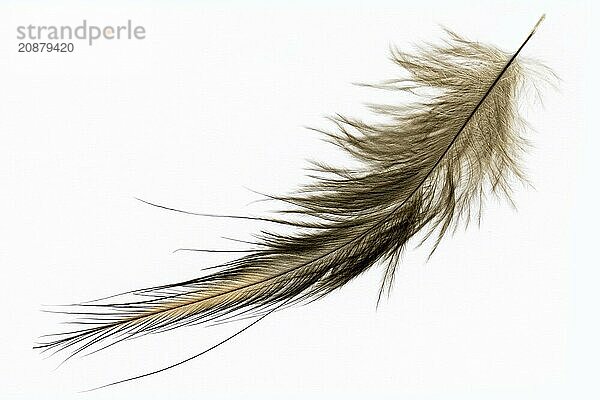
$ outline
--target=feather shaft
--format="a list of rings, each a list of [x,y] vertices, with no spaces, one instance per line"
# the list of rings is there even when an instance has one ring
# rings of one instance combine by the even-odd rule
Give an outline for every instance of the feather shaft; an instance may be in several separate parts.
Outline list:
[[[415,54],[392,50],[393,61],[407,74],[406,78],[392,79],[371,87],[414,93],[420,100],[408,105],[378,105],[370,108],[386,121],[372,124],[338,115],[330,119],[335,124],[335,131],[320,130],[328,141],[339,147],[361,166],[354,168],[340,168],[313,162],[313,182],[286,196],[267,196],[288,206],[275,218],[191,213],[139,200],[152,206],[193,215],[256,220],[288,226],[292,232],[261,232],[256,243],[260,250],[239,251],[249,254],[218,266],[219,271],[197,279],[129,292],[136,301],[99,301],[81,304],[84,328],[59,335],[36,346],[44,351],[72,349],[70,357],[83,351],[98,351],[126,339],[195,324],[227,321],[237,316],[258,318],[252,325],[281,307],[315,300],[339,288],[379,262],[388,262],[378,299],[391,287],[400,256],[408,241],[423,232],[423,242],[437,231],[432,253],[450,228],[470,219],[473,208],[481,207],[486,193],[510,196],[511,180],[524,180],[518,161],[526,144],[521,134],[520,120],[515,103],[528,71],[517,59],[543,20],[543,15],[514,54],[507,54],[493,47],[466,40],[449,31],[444,46],[428,45]],[[297,222],[283,217],[288,215],[300,217]],[[196,249],[207,252],[221,251]]]

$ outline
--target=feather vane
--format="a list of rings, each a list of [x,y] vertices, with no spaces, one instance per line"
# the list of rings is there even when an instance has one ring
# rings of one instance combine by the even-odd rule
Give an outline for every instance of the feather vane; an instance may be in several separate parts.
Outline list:
[[[392,49],[392,60],[401,69],[403,77],[372,86],[414,94],[415,101],[409,104],[371,106],[382,122],[372,123],[338,115],[332,118],[336,130],[322,132],[326,138],[358,162],[357,168],[342,168],[314,162],[314,180],[290,195],[271,197],[289,206],[275,218],[262,219],[290,227],[292,231],[264,231],[257,238],[258,249],[222,265],[217,272],[189,281],[134,291],[135,301],[117,302],[107,300],[82,304],[83,329],[52,336],[37,346],[43,350],[71,350],[71,356],[84,351],[97,350],[140,335],[165,331],[182,326],[247,316],[263,317],[281,307],[317,299],[339,288],[379,262],[386,266],[380,295],[390,287],[401,253],[411,238],[435,236],[432,253],[449,230],[455,229],[462,221],[478,218],[486,196],[493,193],[510,198],[512,183],[525,180],[519,161],[526,147],[517,105],[518,96],[527,78],[527,68],[516,57],[533,33],[514,54],[508,54],[492,46],[469,41],[448,30],[443,45],[426,45],[413,53]]]

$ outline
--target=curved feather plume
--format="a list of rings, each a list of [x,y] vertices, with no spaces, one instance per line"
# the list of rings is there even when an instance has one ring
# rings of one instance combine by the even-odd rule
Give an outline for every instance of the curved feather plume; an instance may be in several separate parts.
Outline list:
[[[82,304],[83,329],[53,336],[36,346],[44,350],[71,350],[71,355],[99,349],[143,334],[161,332],[182,326],[247,316],[263,317],[283,306],[317,299],[344,285],[378,262],[387,263],[381,290],[390,286],[401,253],[410,239],[422,231],[424,238],[437,233],[433,249],[450,229],[478,214],[486,194],[510,195],[512,182],[524,179],[518,163],[525,146],[517,108],[517,97],[525,82],[526,68],[516,57],[534,33],[535,27],[518,50],[511,55],[491,46],[469,41],[449,31],[442,45],[428,45],[411,54],[394,49],[391,58],[403,70],[403,77],[374,86],[415,94],[414,103],[371,107],[385,121],[371,124],[341,116],[332,118],[337,128],[333,132],[323,131],[327,138],[358,162],[358,168],[340,168],[314,162],[316,173],[312,182],[289,195],[274,198],[288,205],[276,218],[259,218],[293,228],[282,232],[262,232],[257,238],[259,249],[219,266],[218,272],[193,280],[135,291],[136,301],[120,302],[105,300]]]

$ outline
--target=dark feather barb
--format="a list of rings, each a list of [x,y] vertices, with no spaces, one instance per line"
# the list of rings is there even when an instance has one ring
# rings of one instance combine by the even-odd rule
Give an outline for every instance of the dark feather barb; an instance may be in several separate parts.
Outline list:
[[[517,58],[541,22],[542,18],[516,52],[511,55],[490,46],[466,40],[448,30],[443,45],[428,44],[412,54],[392,48],[392,59],[403,71],[405,78],[389,80],[373,87],[419,93],[415,103],[400,105],[373,105],[369,107],[387,122],[369,123],[339,115],[331,118],[336,127],[334,131],[317,130],[325,135],[326,140],[341,148],[360,165],[355,168],[340,168],[317,162],[311,164],[312,182],[289,195],[268,197],[286,204],[288,208],[280,211],[278,219],[228,215],[220,217],[251,219],[291,226],[291,232],[262,231],[253,245],[261,247],[239,258],[220,265],[217,272],[194,280],[129,292],[137,299],[125,302],[100,300],[81,304],[82,329],[55,336],[35,346],[43,351],[71,350],[70,357],[84,351],[95,351],[130,338],[199,323],[220,322],[251,316],[261,318],[284,306],[313,301],[339,288],[378,262],[387,263],[378,300],[392,285],[396,266],[408,241],[420,233],[425,239],[436,233],[432,253],[446,233],[474,215],[478,217],[487,192],[510,197],[511,182],[525,179],[518,163],[526,145],[517,108],[518,93],[526,82],[529,66]],[[212,216],[173,209],[144,201],[153,206],[189,214]],[[298,221],[289,220],[290,215],[299,217]]]

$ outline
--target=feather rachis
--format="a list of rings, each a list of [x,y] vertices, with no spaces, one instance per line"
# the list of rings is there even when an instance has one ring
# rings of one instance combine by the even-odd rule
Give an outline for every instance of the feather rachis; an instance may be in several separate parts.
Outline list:
[[[409,240],[423,231],[425,239],[436,233],[432,253],[448,231],[456,228],[461,220],[470,221],[473,206],[479,216],[485,195],[489,192],[510,196],[511,181],[523,179],[519,159],[525,145],[519,131],[515,101],[525,73],[516,58],[530,36],[513,56],[482,44],[466,40],[449,31],[444,46],[428,45],[412,55],[393,48],[392,59],[406,74],[406,78],[390,80],[374,87],[408,91],[420,98],[414,105],[372,106],[374,112],[388,118],[386,122],[370,124],[340,115],[332,118],[337,130],[324,132],[327,140],[339,147],[361,165],[354,170],[313,163],[315,180],[291,195],[270,197],[290,205],[276,218],[262,220],[291,226],[295,231],[282,233],[266,231],[258,235],[256,244],[262,249],[222,265],[219,272],[190,281],[136,291],[142,300],[83,305],[101,310],[97,313],[85,311],[84,316],[96,326],[69,333],[39,345],[44,350],[73,349],[72,354],[149,333],[155,333],[186,325],[222,320],[241,315],[265,316],[281,306],[317,299],[344,285],[378,262],[387,263],[379,296],[390,288],[400,255]],[[300,217],[298,221],[287,220],[288,214]]]

